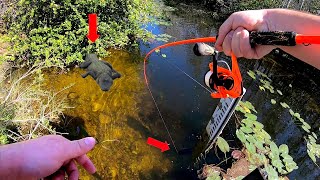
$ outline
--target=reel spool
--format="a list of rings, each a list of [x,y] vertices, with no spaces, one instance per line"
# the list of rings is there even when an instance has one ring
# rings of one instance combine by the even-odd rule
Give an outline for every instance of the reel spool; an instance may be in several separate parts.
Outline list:
[[[207,86],[214,91],[211,95],[212,98],[229,98],[227,97],[235,98],[240,97],[243,93],[243,89],[241,77],[236,57],[232,53],[232,69],[227,69],[217,65],[217,63],[221,61],[227,64],[224,60],[219,60],[219,52],[212,47],[204,43],[196,43],[193,49],[195,55],[200,56],[208,56],[208,55],[212,56],[213,60],[209,65],[209,70],[204,77],[204,81]]]

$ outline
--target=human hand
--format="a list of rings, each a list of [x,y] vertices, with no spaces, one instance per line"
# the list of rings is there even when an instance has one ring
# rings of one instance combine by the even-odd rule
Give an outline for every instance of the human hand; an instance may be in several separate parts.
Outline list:
[[[249,59],[259,59],[272,51],[276,46],[262,46],[258,45],[254,48],[251,48],[249,40],[249,31],[272,31],[274,26],[271,22],[274,22],[267,18],[267,10],[252,10],[248,11],[235,12],[220,26],[218,34],[218,38],[215,44],[215,48],[219,51],[223,51],[226,55],[230,56],[231,52],[237,57],[243,57]]]
[[[95,143],[94,138],[90,137],[74,141],[70,141],[62,136],[56,135],[48,135],[50,136],[45,136],[35,139],[19,143],[11,144],[3,147],[2,152],[3,157],[0,156],[1,161],[8,159],[9,163],[20,167],[10,168],[14,170],[18,168],[17,172],[8,172],[12,174],[8,179],[39,179],[45,177],[48,179],[63,180],[66,172],[70,180],[77,180],[79,177],[79,172],[75,163],[75,161],[90,173],[92,174],[96,171],[95,167],[91,161],[85,154],[94,147]],[[0,179],[2,179],[1,175]]]

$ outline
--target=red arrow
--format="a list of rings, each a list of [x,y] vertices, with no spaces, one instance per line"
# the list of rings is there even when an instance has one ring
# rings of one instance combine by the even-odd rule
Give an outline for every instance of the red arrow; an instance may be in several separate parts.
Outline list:
[[[169,144],[165,141],[164,143],[155,139],[154,139],[150,137],[147,139],[147,144],[148,144],[155,147],[162,150],[160,151],[163,152],[164,152],[170,149],[169,146]]]
[[[90,14],[88,15],[89,23],[89,32],[87,36],[87,38],[93,42],[95,42],[99,37],[99,35],[97,33],[97,14]]]

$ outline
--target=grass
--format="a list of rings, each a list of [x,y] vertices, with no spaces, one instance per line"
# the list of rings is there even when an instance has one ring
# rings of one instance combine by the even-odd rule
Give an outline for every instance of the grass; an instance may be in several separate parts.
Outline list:
[[[68,107],[64,100],[64,97],[60,96],[60,91],[55,93],[42,89],[42,83],[43,79],[41,71],[46,67],[42,64],[33,66],[28,69],[24,69],[12,70],[14,69],[9,62],[2,62],[0,65],[0,97],[1,101],[0,106],[0,143],[5,144],[11,142],[16,142],[30,139],[49,134],[57,134],[56,130],[50,125],[54,122],[60,121],[59,116],[62,115],[63,110]],[[68,87],[61,90],[62,91]]]

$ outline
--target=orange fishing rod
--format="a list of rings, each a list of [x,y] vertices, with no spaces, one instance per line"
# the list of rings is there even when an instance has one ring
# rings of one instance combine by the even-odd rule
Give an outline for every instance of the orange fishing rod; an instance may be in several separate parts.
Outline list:
[[[217,52],[211,47],[203,43],[216,43],[216,37],[203,37],[205,38],[200,38],[184,40],[165,44],[157,47],[153,49],[147,53],[144,59],[144,74],[145,82],[159,114],[159,115],[163,122],[167,132],[176,151],[178,154],[178,150],[166,124],[149,86],[146,70],[147,61],[150,54],[157,50],[173,46],[189,44],[201,43],[203,44],[198,44],[194,47],[194,51],[196,55],[213,55],[213,61],[209,65],[210,70],[206,73],[205,77],[205,81],[206,85],[210,87],[214,91],[210,94],[212,98],[225,98],[230,97],[235,98],[240,97],[243,93],[242,79],[240,71],[238,64],[237,59],[232,53],[231,58],[232,66],[231,70],[221,67],[217,65],[218,61],[218,57],[219,53]],[[275,32],[250,32],[250,36],[249,38],[251,46],[253,47],[257,44],[264,45],[294,46],[298,44],[302,44],[306,45],[313,44],[320,44],[320,36],[313,36],[307,35],[297,34],[293,32],[282,32],[279,31]],[[207,48],[208,52],[199,50],[201,46]]]
[[[236,57],[232,54],[231,58],[232,62],[232,70],[221,67],[217,65],[217,59],[213,60],[213,62],[209,64],[209,68],[211,73],[207,73],[205,77],[206,85],[210,87],[214,91],[211,93],[211,97],[216,98],[225,98],[229,97],[236,98],[242,96],[242,79],[240,71]],[[294,32],[273,31],[271,32],[261,32],[251,31],[249,37],[250,43],[253,48],[256,45],[269,45],[290,46],[294,46],[298,44],[302,44],[306,45],[313,44],[320,44],[320,36],[314,35],[308,35],[298,34]],[[144,59],[144,76],[147,87],[149,88],[148,80],[146,72],[146,65],[148,58],[153,51],[173,46],[189,44],[202,43],[216,43],[216,37],[203,37],[205,38],[200,38],[184,40],[165,44],[157,47],[148,52]],[[213,52],[209,55],[216,55],[217,52]]]
[[[280,31],[266,32],[259,32],[253,31],[251,32],[250,33],[250,38],[249,36],[251,46],[254,46],[255,44],[264,45],[269,45],[290,46],[294,46],[298,44],[302,44],[306,45],[313,44],[320,44],[320,35],[308,35],[300,34],[293,32]]]
[[[210,94],[212,98],[225,98],[229,97],[236,98],[242,95],[242,79],[240,71],[238,65],[237,59],[232,53],[232,70],[230,70],[216,65],[216,60],[209,64],[209,68],[211,73],[207,73],[209,77],[205,77],[208,82],[206,84],[214,91]],[[203,42],[213,43],[216,41],[216,37],[203,37],[205,38],[200,38],[184,40],[170,43],[159,46],[155,48],[148,52],[144,59],[144,76],[146,84],[149,90],[150,90],[147,77],[146,70],[146,65],[148,58],[152,52],[168,47],[188,44],[205,43]],[[210,55],[214,55],[214,51],[213,53]]]

